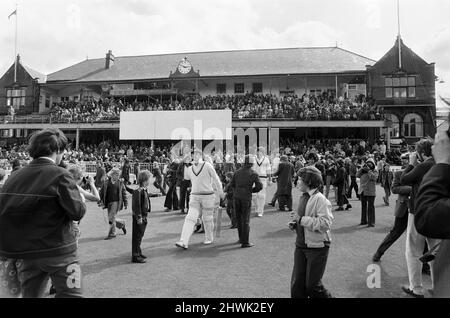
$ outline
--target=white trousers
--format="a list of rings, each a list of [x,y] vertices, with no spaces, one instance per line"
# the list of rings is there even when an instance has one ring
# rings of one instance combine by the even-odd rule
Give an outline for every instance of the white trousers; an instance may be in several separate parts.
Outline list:
[[[439,240],[427,238],[417,232],[414,223],[414,216],[410,214],[408,220],[406,242],[406,251],[405,253],[407,265],[409,281],[409,289],[413,291],[415,294],[424,295],[423,283],[422,276],[422,268],[423,264],[419,259],[423,254],[426,241],[429,249],[432,249],[435,245],[439,243]],[[430,262],[432,285],[433,289],[433,262]]]
[[[213,234],[214,228],[213,213],[215,205],[215,194],[207,195],[192,195],[191,193],[190,198],[189,207],[189,211],[186,216],[181,235],[180,241],[188,246],[190,238],[193,233],[195,225],[199,217],[201,216],[205,232],[205,241],[213,241]]]
[[[255,212],[260,215],[263,215],[264,211],[264,207],[266,200],[266,198],[267,178],[260,178],[261,182],[263,185],[263,189],[257,193],[253,193],[252,196],[252,205],[255,206]]]

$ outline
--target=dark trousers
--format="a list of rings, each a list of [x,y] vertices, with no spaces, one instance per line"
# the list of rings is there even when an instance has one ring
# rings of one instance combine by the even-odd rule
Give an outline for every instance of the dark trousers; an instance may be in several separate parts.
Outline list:
[[[142,239],[145,233],[145,232],[147,225],[147,218],[143,218],[143,224],[139,225],[135,216],[133,216],[132,231],[132,256],[135,257],[142,255],[141,246]]]
[[[278,196],[277,191],[276,191],[273,196],[271,201],[271,205],[275,205],[276,201],[278,200]]]
[[[357,198],[359,198],[358,190],[359,192],[358,185],[356,180],[356,176],[351,176],[351,180],[350,187],[348,189],[347,197],[350,198],[351,198],[352,194],[352,191],[354,188]]]
[[[231,225],[233,226],[237,226],[236,215],[234,207],[233,200],[231,199],[232,200],[227,200],[226,206],[226,210],[227,214],[229,217],[231,221]]]
[[[344,204],[349,204],[349,202],[347,198],[344,190],[345,188],[345,184],[339,184],[337,187],[338,196],[337,201],[337,203],[339,207],[343,207]]]
[[[330,294],[324,287],[321,282],[326,266],[329,251],[329,247],[317,248],[301,248],[296,246],[294,257],[294,264],[291,281],[291,298],[329,298]]]
[[[241,244],[249,244],[249,237],[250,225],[249,227],[250,220],[251,198],[249,199],[234,198],[234,209],[235,211],[238,230],[239,240]]]
[[[22,294],[23,298],[36,298],[43,297],[47,289],[48,279],[51,278],[52,283],[56,291],[56,298],[78,298],[82,297],[81,275],[81,270],[78,261],[77,252],[73,253],[54,257],[34,259],[18,260],[16,264],[19,278],[20,277]]]
[[[375,225],[375,208],[374,206],[375,196],[367,196],[363,194],[361,194],[361,203],[362,207],[361,216],[361,224],[366,225],[364,224]]]
[[[280,194],[282,195],[278,195],[279,207],[280,210],[284,210],[285,207],[287,207],[289,211],[292,211],[292,200],[293,202],[292,195],[290,194]]]
[[[167,192],[165,201],[164,206],[165,207],[168,209],[174,210],[178,210],[178,198],[176,186],[176,181],[174,181],[170,183],[170,186]]]
[[[160,190],[162,194],[163,195],[165,196],[166,194],[165,189],[163,187],[161,183],[162,183],[162,179],[156,179],[153,184],[155,187],[156,188]]]
[[[187,189],[191,186],[191,182],[188,180],[184,180],[181,182],[180,189],[180,195],[179,208],[183,210],[186,208],[184,207],[189,207],[189,203],[190,193]]]
[[[395,219],[393,228],[392,228],[378,248],[376,253],[380,255],[380,256],[384,254],[396,241],[403,234],[407,228],[408,220],[408,213],[407,211],[403,217],[396,217]]]

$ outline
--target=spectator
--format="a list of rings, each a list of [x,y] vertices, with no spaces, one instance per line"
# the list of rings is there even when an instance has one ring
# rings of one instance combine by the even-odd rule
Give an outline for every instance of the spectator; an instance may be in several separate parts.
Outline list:
[[[433,142],[428,139],[421,139],[416,145],[416,151],[410,155],[410,163],[403,173],[401,178],[401,182],[412,187],[410,199],[410,216],[408,221],[406,245],[406,252],[405,254],[408,268],[409,286],[403,286],[402,288],[405,293],[417,298],[423,298],[425,293],[423,288],[422,275],[422,265],[419,259],[422,255],[426,243],[430,249],[434,247],[439,242],[433,239],[427,238],[418,233],[414,224],[415,207],[417,203],[417,192],[424,176],[431,168],[435,164],[432,154],[432,148]],[[433,279],[433,273],[431,270],[431,276]]]
[[[18,260],[17,272],[20,277],[22,296],[26,298],[42,297],[49,277],[56,288],[56,297],[81,297],[81,271],[78,263],[76,238],[74,233],[71,229],[73,221],[79,221],[84,216],[86,208],[72,176],[68,171],[58,166],[62,159],[67,143],[67,138],[59,129],[45,129],[32,135],[29,147],[29,152],[33,160],[28,166],[12,174],[0,193],[0,257]],[[36,197],[47,197],[47,200],[36,200]]]
[[[381,171],[380,172],[380,181],[381,185],[384,189],[385,195],[383,198],[384,202],[386,206],[389,206],[389,198],[391,194],[391,189],[393,178],[393,173],[390,169],[390,165],[386,163],[385,163]]]
[[[450,296],[450,234],[450,177],[450,137],[447,132],[439,132],[435,138],[435,144],[432,150],[436,165],[432,167],[424,177],[417,196],[417,205],[415,219],[415,223],[418,233],[427,237],[438,239],[442,239],[433,264],[434,284],[433,297],[438,298],[449,298]]]
[[[360,193],[362,209],[361,212],[361,221],[360,225],[368,225],[368,227],[375,227],[375,208],[374,203],[376,195],[376,181],[378,177],[378,173],[375,167],[375,163],[373,159],[369,158],[365,163],[365,164],[357,173],[356,177],[360,179]]]

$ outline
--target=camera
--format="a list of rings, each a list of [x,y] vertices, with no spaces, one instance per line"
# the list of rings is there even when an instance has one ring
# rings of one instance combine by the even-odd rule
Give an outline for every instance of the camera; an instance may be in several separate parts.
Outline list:
[[[289,229],[293,231],[296,230],[297,226],[297,222],[296,221],[292,221],[288,223]]]

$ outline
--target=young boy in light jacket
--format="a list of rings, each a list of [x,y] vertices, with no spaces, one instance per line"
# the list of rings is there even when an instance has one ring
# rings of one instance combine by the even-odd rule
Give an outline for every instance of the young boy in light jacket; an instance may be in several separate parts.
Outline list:
[[[294,257],[294,265],[291,282],[291,298],[330,298],[331,295],[322,284],[321,280],[325,271],[331,240],[330,231],[333,218],[332,212],[332,206],[328,199],[318,190],[323,186],[322,174],[317,168],[311,166],[301,169],[299,173],[300,181],[299,186],[302,193],[297,211],[293,213],[293,221],[289,223],[289,227],[297,232],[296,247]]]

